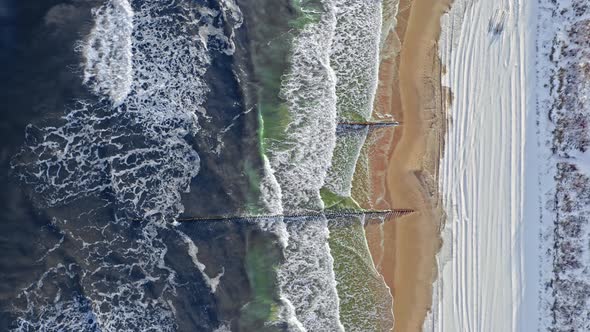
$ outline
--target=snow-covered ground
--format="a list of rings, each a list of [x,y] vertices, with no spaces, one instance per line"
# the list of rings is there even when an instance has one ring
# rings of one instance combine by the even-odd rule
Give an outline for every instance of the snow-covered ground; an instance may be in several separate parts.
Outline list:
[[[539,188],[540,160],[543,150],[538,143],[536,100],[535,45],[536,41],[537,9],[536,1],[516,0],[456,0],[449,14],[442,18],[443,29],[440,45],[440,54],[447,71],[442,84],[451,88],[454,97],[448,115],[448,129],[444,154],[441,166],[441,189],[448,218],[443,235],[444,245],[439,257],[439,278],[434,287],[434,307],[424,329],[430,331],[461,332],[536,331],[539,320],[540,215]]]
[[[541,294],[541,330],[556,331],[590,331],[590,125],[590,4],[585,0],[567,0],[561,1],[539,0],[539,36],[537,52],[539,129],[542,149],[549,151],[548,157],[543,159],[541,183],[542,213],[542,257],[541,282],[543,286]]]

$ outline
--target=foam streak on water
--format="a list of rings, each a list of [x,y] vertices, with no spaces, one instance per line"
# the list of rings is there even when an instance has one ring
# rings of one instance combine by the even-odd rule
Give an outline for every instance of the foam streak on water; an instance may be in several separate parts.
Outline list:
[[[215,293],[220,281],[224,274],[224,270],[214,277],[212,278],[205,272],[206,266],[201,262],[199,260],[197,256],[198,252],[198,248],[190,237],[181,231],[177,230],[177,232],[187,246],[188,255],[190,256],[193,263],[198,269],[206,282],[210,288],[212,293]]]
[[[399,51],[400,42],[395,30],[397,26],[397,16],[399,9],[399,0],[382,0],[382,15],[381,34],[380,43],[381,57],[382,59],[386,58],[395,57]],[[390,46],[386,45],[389,41]]]

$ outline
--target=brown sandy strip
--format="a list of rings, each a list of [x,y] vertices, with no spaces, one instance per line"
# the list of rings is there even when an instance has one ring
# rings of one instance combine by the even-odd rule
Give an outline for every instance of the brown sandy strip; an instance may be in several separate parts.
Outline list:
[[[382,114],[387,111],[404,124],[396,128],[393,136],[386,174],[387,199],[391,209],[410,209],[418,212],[400,218],[394,222],[367,226],[367,233],[370,249],[376,264],[392,291],[394,302],[395,332],[420,331],[427,313],[432,305],[432,284],[436,276],[436,256],[441,244],[440,231],[443,214],[440,209],[438,190],[438,165],[442,149],[444,124],[443,92],[440,84],[441,68],[436,45],[440,32],[440,18],[449,5],[448,0],[402,0],[399,7],[397,33],[401,42],[401,51],[398,57],[382,61],[380,69],[380,84],[376,105]],[[375,169],[381,169],[384,165],[375,165]]]

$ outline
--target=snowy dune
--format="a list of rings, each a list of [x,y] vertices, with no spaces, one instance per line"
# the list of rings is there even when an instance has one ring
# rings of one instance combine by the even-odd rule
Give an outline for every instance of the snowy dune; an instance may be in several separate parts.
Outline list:
[[[435,283],[433,311],[423,330],[428,331],[536,331],[538,322],[539,252],[539,150],[536,121],[535,72],[536,9],[534,1],[514,0],[484,0],[476,1],[456,0],[449,14],[443,16],[440,54],[447,71],[442,84],[451,88],[453,100],[448,113],[448,129],[444,154],[441,164],[441,189],[445,209],[448,215],[443,235],[444,244],[439,257],[439,280]]]
[[[544,286],[541,290],[541,329],[553,331],[590,331],[590,281],[587,276],[590,269],[590,188],[590,131],[587,126],[590,116],[590,66],[590,8],[586,0],[557,1],[540,0],[537,49],[537,73],[539,129],[543,151],[540,192],[543,205],[541,212],[542,235],[541,252],[542,256],[541,281]]]

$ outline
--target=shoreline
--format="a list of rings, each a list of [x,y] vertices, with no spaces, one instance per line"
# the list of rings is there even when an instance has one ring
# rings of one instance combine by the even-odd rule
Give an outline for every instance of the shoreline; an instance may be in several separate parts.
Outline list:
[[[447,1],[441,1],[435,5],[425,0],[402,0],[399,5],[396,32],[389,42],[394,42],[397,36],[401,42],[401,49],[397,57],[382,59],[380,66],[380,83],[375,105],[381,113],[390,114],[404,125],[395,129],[389,140],[390,148],[386,160],[375,160],[370,169],[385,170],[385,200],[392,209],[413,209],[417,212],[377,226],[367,226],[367,237],[375,264],[390,288],[394,299],[394,331],[420,331],[432,304],[432,285],[436,278],[436,256],[441,246],[440,230],[443,218],[438,190],[438,167],[442,151],[445,122],[443,89],[441,85],[441,69],[437,43],[441,30],[440,19],[451,4]]]

